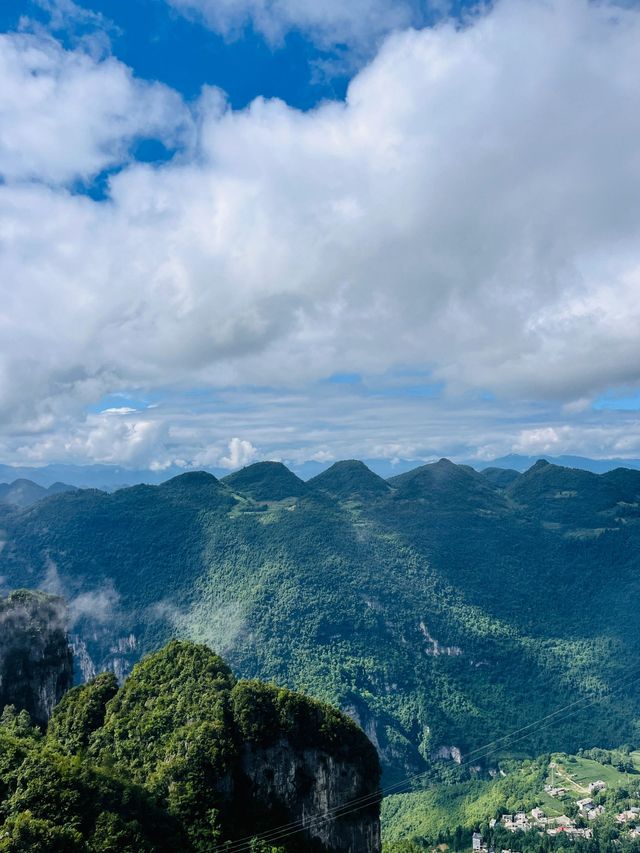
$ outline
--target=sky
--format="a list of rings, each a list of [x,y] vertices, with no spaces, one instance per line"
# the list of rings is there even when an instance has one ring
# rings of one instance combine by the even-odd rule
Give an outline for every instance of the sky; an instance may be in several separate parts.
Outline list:
[[[640,4],[601,0],[499,0],[483,3],[435,0],[81,0],[5,0],[0,8],[0,463],[16,465],[107,463],[137,469],[235,468],[265,458],[295,464],[351,458],[424,461],[441,457],[485,461],[507,454],[640,458]]]

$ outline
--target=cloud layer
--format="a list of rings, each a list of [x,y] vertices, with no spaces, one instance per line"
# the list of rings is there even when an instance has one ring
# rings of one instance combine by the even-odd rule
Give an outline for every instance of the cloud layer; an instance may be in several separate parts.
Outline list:
[[[640,11],[579,0],[504,0],[466,25],[396,32],[351,83],[346,100],[301,113],[276,100],[257,100],[241,113],[228,110],[221,92],[206,88],[197,103],[188,105],[166,87],[137,80],[119,61],[65,48],[43,35],[10,34],[0,37],[0,289],[0,421],[5,452],[25,458],[88,458],[119,462],[162,461],[169,445],[181,459],[176,435],[192,421],[188,410],[165,407],[142,415],[86,412],[106,394],[131,389],[172,393],[252,386],[288,389],[298,396],[328,376],[346,371],[380,377],[402,368],[420,369],[446,388],[446,405],[487,391],[496,398],[494,420],[508,418],[509,407],[552,401],[558,419],[584,420],[582,403],[609,388],[640,383],[640,157]],[[239,391],[234,427],[215,451],[223,465],[254,458],[261,439],[237,428],[243,413]],[[177,151],[169,161],[151,166],[132,159],[136,141],[150,137]],[[77,192],[107,169],[113,171],[104,201]],[[312,14],[306,3],[278,5],[294,15]],[[210,443],[190,451],[204,464]],[[509,425],[512,444],[520,441],[518,428]],[[337,391],[326,407],[340,406]]]

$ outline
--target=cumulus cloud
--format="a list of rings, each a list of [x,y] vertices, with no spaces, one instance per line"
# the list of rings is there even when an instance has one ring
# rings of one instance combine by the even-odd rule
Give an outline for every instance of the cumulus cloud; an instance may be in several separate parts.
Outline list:
[[[18,453],[27,463],[36,464],[50,458],[64,458],[101,463],[116,463],[134,467],[138,465],[145,467],[153,462],[153,467],[161,469],[169,464],[164,450],[169,426],[161,421],[148,418],[142,413],[128,409],[112,409],[96,414],[91,414],[66,431],[52,430],[41,436],[28,436],[28,442],[18,447]]]
[[[637,418],[623,423],[614,424],[605,422],[581,424],[569,424],[560,422],[552,426],[523,429],[519,432],[512,446],[514,452],[533,456],[573,454],[606,458],[631,458],[640,456],[640,438],[638,434],[640,423]]]
[[[215,467],[233,470],[246,466],[257,459],[260,453],[249,440],[234,437],[225,443],[223,439],[219,439],[215,443],[211,443],[212,433],[219,432],[221,427],[224,432],[228,428],[226,424],[223,428],[218,417],[217,430],[212,420],[211,414],[201,410],[198,416],[198,422],[191,423],[189,426],[175,427],[171,430],[171,439],[180,442],[183,455],[187,452],[188,458],[177,461],[186,467],[207,468]],[[187,450],[191,442],[191,455]],[[201,428],[206,424],[205,431]],[[203,445],[203,449],[197,449]],[[186,419],[182,418],[183,424]]]
[[[184,128],[185,109],[177,95],[161,85],[136,80],[127,67],[111,58],[98,59],[83,50],[66,51],[55,39],[26,33],[0,35],[0,77],[3,82],[0,92],[0,174],[5,180],[30,179],[54,183],[82,180],[126,160],[131,142],[140,137],[156,137],[170,145],[177,143]]]
[[[115,59],[99,59],[36,35],[3,36],[0,46],[3,91],[0,97],[0,289],[0,420],[7,445],[40,459],[88,455],[95,460],[168,464],[178,431],[157,413],[109,412],[86,416],[84,409],[104,394],[126,388],[219,388],[247,384],[296,389],[342,370],[381,375],[399,365],[427,366],[452,395],[485,388],[507,401],[555,399],[561,405],[588,398],[609,386],[640,383],[640,175],[637,152],[640,124],[640,10],[578,0],[503,0],[465,26],[395,32],[351,83],[345,103],[326,103],[305,114],[277,101],[257,100],[241,112],[230,111],[218,91],[207,89],[190,113],[174,92],[137,80]],[[152,135],[171,144],[183,140],[179,154],[160,166],[129,162],[129,147],[133,138]],[[116,166],[105,202],[72,193],[69,185]],[[234,424],[219,441],[240,434],[239,444],[219,456],[230,464],[263,444],[260,434]],[[417,446],[413,436],[376,435],[376,446]],[[278,6],[302,16],[305,3]],[[308,452],[327,449],[324,432]]]
[[[249,464],[255,459],[258,454],[257,449],[252,445],[250,441],[244,440],[234,437],[229,443],[229,451],[228,455],[221,458],[219,463],[222,467],[232,469],[240,468]]]

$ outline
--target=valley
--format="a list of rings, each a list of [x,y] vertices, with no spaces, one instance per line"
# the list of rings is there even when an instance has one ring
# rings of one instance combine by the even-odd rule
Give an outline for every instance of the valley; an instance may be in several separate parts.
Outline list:
[[[640,745],[640,614],[639,610],[640,472],[620,469],[600,475],[539,462],[525,472],[491,469],[481,472],[443,460],[385,480],[355,460],[339,463],[306,483],[279,463],[257,463],[221,480],[204,472],[186,473],[157,486],[137,486],[116,491],[76,490],[50,496],[25,508],[0,504],[0,573],[5,589],[27,586],[62,595],[68,600],[77,682],[109,669],[122,681],[137,661],[175,637],[204,644],[225,657],[237,677],[272,682],[338,706],[362,727],[378,752],[383,768],[383,790],[399,785],[383,803],[386,842],[414,836],[435,841],[464,833],[496,816],[513,776],[491,779],[505,761],[534,761],[546,752],[573,754],[587,748],[619,749],[620,744]],[[523,798],[505,797],[505,814],[545,806],[555,816],[542,785]],[[425,791],[414,791],[403,779],[427,772]],[[572,711],[537,725],[552,711],[569,705]],[[517,741],[499,741],[521,729]]]
[[[444,843],[458,850],[473,846],[477,849],[536,849],[542,835],[555,841],[586,841],[609,834],[610,838],[633,844],[640,836],[640,753],[627,748],[615,750],[590,749],[576,754],[554,753],[531,760],[504,759],[497,763],[492,778],[475,774],[465,780],[454,777],[413,793],[392,795],[384,800],[383,819],[389,851],[401,850],[405,839],[411,838],[422,850]]]

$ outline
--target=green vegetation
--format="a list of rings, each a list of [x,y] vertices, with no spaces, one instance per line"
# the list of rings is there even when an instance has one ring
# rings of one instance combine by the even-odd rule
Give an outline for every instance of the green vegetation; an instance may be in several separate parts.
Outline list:
[[[436,784],[426,789],[387,797],[383,802],[383,828],[387,851],[398,853],[403,849],[400,842],[410,841],[420,850],[444,844],[460,850],[469,847],[472,831],[480,830],[487,841],[493,839],[496,845],[519,851],[549,850],[557,848],[558,840],[548,836],[541,838],[540,828],[525,832],[509,833],[499,825],[491,832],[489,823],[505,814],[530,813],[533,808],[541,807],[546,817],[552,819],[565,815],[574,819],[578,826],[590,828],[596,840],[577,838],[572,843],[574,847],[592,840],[594,851],[622,845],[623,849],[640,849],[640,840],[628,837],[628,826],[615,821],[616,815],[630,808],[640,808],[640,767],[636,766],[636,754],[624,747],[615,750],[595,749],[584,750],[577,754],[554,753],[531,761],[501,761],[498,775],[464,779],[464,771],[459,770],[460,780]],[[591,820],[581,816],[577,802],[592,798],[594,805],[602,807],[603,814]],[[551,785],[565,793],[546,793],[545,786]],[[592,783],[604,783],[605,788],[589,789]],[[640,814],[629,826],[640,825]]]
[[[552,759],[555,766],[554,771],[555,785],[567,784],[571,795],[575,792],[578,796],[587,794],[589,784],[602,780],[610,787],[622,787],[628,784],[630,774],[635,775],[637,771],[628,751],[591,749],[583,751],[578,755],[553,754]],[[597,756],[598,761],[590,756]]]
[[[531,757],[552,749],[573,752],[590,744],[640,746],[640,696],[637,676],[640,653],[640,472],[616,471],[601,476],[540,463],[521,476],[484,474],[442,460],[384,483],[359,463],[345,462],[305,485],[278,463],[259,463],[220,481],[205,473],[186,474],[157,487],[139,486],[110,495],[91,490],[59,495],[22,510],[1,510],[4,548],[0,554],[0,573],[10,585],[41,585],[55,563],[58,581],[73,594],[107,594],[112,610],[81,608],[74,630],[86,645],[95,666],[127,669],[137,658],[176,636],[207,644],[226,659],[236,675],[300,690],[349,711],[378,745],[389,783],[426,769],[443,748],[457,747],[464,755],[583,696],[587,702],[544,727],[531,727],[513,747],[516,755]],[[492,755],[479,763],[489,765],[500,756]]]
[[[548,760],[543,758],[538,760],[519,762],[507,761],[500,767],[504,777],[472,779],[444,782],[421,791],[389,796],[383,802],[382,816],[385,840],[389,842],[414,839],[433,844],[452,841],[455,837],[470,839],[471,832],[503,813],[527,811],[541,803]]]
[[[56,709],[45,735],[31,725],[28,714],[7,708],[0,722],[0,852],[5,853],[188,853],[223,853],[227,842],[259,834],[313,812],[316,770],[313,761],[327,770],[328,762],[335,762],[333,789],[315,792],[334,808],[348,798],[374,795],[370,805],[352,817],[340,817],[335,824],[350,830],[354,821],[376,821],[379,768],[375,750],[353,722],[335,710],[287,690],[255,682],[238,682],[222,659],[203,646],[175,641],[137,665],[123,687],[118,690],[112,676],[104,675],[68,693]],[[253,853],[297,853],[327,850],[320,841],[298,833],[280,847],[254,841]],[[277,775],[266,789],[254,768],[268,768]],[[341,792],[342,771],[358,784]],[[277,782],[278,760],[282,766],[284,783]],[[277,758],[267,751],[274,746]]]

